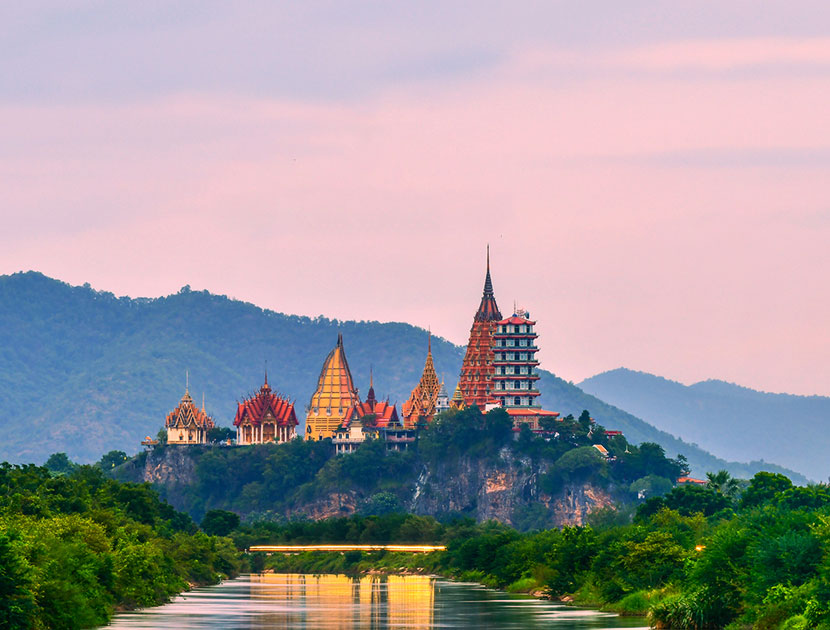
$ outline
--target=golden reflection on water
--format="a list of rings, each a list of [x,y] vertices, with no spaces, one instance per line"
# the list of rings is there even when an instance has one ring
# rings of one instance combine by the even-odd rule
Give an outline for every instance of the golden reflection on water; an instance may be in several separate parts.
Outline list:
[[[259,574],[250,576],[250,594],[252,600],[270,600],[299,603],[303,622],[310,628],[325,628],[338,629],[403,627],[415,630],[425,630],[432,627],[434,611],[434,578],[429,576],[368,576],[356,578],[339,575]],[[294,628],[297,620],[283,611],[276,611],[271,615],[266,615],[262,621],[272,628]]]

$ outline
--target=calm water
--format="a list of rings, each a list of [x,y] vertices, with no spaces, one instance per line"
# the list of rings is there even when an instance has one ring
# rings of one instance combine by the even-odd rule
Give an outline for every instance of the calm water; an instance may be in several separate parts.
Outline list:
[[[434,629],[473,628],[601,630],[616,628],[642,628],[645,620],[638,618],[623,618],[601,612],[579,609],[486,589],[475,584],[451,582],[426,576],[375,576],[356,579],[333,575],[304,575],[254,574],[211,587],[196,589],[161,607],[118,615],[107,628],[128,629],[263,629],[267,628],[340,629],[366,628],[383,629]]]

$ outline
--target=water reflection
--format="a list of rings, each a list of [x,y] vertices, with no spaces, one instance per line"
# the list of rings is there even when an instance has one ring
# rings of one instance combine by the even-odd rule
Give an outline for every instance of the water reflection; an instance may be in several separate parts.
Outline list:
[[[595,611],[582,610],[520,596],[512,596],[472,584],[451,582],[427,576],[369,576],[358,579],[334,575],[317,575],[255,574],[226,582],[217,586],[194,590],[161,607],[118,615],[109,628],[180,629],[290,629],[299,628],[352,629],[357,628],[430,630],[438,628],[498,628],[511,629],[558,628],[562,630],[601,630],[644,626],[642,619],[623,618]]]

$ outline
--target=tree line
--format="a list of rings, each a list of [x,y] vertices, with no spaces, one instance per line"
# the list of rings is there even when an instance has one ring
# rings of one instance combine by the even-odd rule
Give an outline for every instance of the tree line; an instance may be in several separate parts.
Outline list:
[[[115,610],[158,605],[192,585],[217,583],[221,578],[235,576],[243,567],[242,558],[230,540],[201,533],[192,519],[159,499],[157,493],[146,484],[120,483],[106,477],[100,466],[71,466],[69,472],[54,472],[34,465],[14,466],[0,463],[0,627],[11,629],[71,629],[106,625]],[[67,465],[59,456],[51,461],[54,466]]]

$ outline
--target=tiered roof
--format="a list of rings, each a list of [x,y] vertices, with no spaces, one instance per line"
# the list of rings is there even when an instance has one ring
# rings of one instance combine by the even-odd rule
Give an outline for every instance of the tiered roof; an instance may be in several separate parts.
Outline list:
[[[206,413],[204,407],[200,409],[196,406],[187,389],[185,393],[177,407],[167,415],[165,422],[166,428],[196,428],[208,430],[215,426],[213,419]]]
[[[340,425],[341,428],[348,428],[351,422],[371,415],[375,415],[374,427],[383,428],[391,424],[399,424],[399,418],[395,404],[390,404],[388,400],[384,401],[376,401],[372,378],[370,375],[370,385],[366,401],[355,405],[348,410],[345,420]]]
[[[309,410],[306,420],[306,434],[308,439],[331,437],[334,431],[345,418],[349,409],[360,404],[357,391],[354,385],[344,350],[342,334],[338,334],[337,346],[328,354],[325,360],[318,379],[318,385],[310,401]]]
[[[431,352],[431,334],[428,341],[428,352],[422,376],[418,384],[412,391],[408,400],[403,404],[402,411],[405,426],[410,427],[416,425],[420,418],[430,421],[436,412],[436,404],[441,388],[441,384],[436,373]]]
[[[493,334],[496,328],[496,324],[502,317],[495,300],[490,273],[489,256],[489,245],[487,255],[487,268],[482,299],[474,318],[459,380],[459,386],[465,406],[476,405],[483,409],[488,403],[496,402],[491,396],[492,377],[494,370]]]
[[[261,425],[264,420],[275,421],[277,425],[283,427],[287,426],[293,427],[298,424],[293,403],[286,398],[281,397],[273,392],[268,382],[266,373],[264,383],[260,390],[253,396],[239,403],[236,415],[233,424],[238,427],[247,419],[252,425]]]

